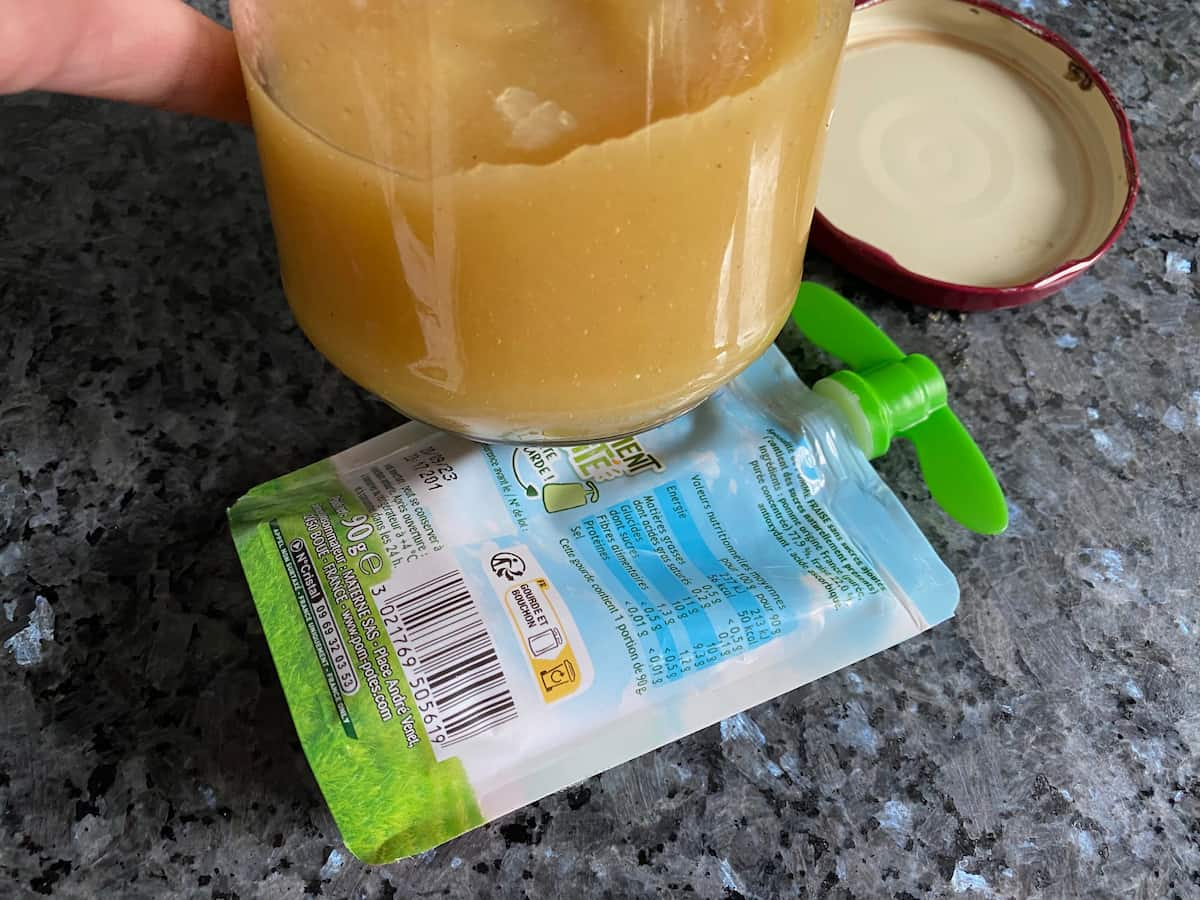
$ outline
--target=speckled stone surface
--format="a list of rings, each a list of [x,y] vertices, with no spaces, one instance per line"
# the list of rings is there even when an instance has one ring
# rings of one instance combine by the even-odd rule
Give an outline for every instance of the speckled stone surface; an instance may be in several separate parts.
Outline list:
[[[959,410],[981,438],[1011,496],[1015,523],[1004,538],[980,540],[949,524],[928,501],[906,452],[892,455],[881,467],[962,581],[960,617],[928,635],[578,786],[414,860],[372,870],[348,858],[302,757],[225,525],[224,508],[247,488],[387,429],[396,417],[325,365],[293,325],[282,297],[251,135],[245,130],[79,100],[27,96],[0,100],[0,602],[0,896],[249,898],[462,896],[1155,897],[1200,897],[1200,474],[1200,308],[1196,270],[1200,248],[1200,30],[1192,0],[1025,0],[1020,7],[1070,37],[1102,68],[1129,107],[1144,171],[1145,193],[1120,247],[1066,293],[1033,309],[965,317],[903,307],[814,258],[811,274],[845,289],[911,350],[929,353],[949,371]]]

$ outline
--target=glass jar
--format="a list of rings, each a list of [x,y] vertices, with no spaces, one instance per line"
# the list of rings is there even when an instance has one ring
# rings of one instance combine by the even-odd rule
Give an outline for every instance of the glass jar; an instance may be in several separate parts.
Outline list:
[[[413,418],[484,441],[577,444],[648,429],[698,404],[762,353],[782,327],[799,284],[834,82],[852,6],[848,0],[467,0],[233,0],[232,7],[288,300],[299,323],[316,347],[351,378]]]

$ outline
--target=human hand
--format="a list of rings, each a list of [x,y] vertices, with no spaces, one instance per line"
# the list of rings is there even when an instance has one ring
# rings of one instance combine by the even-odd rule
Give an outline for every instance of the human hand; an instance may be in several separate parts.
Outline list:
[[[247,121],[249,116],[232,32],[178,0],[0,0],[0,94],[42,90],[105,98],[232,121]]]

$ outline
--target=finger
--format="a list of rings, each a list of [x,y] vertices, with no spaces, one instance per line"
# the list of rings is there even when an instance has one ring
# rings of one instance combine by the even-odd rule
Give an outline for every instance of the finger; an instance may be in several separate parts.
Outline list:
[[[232,32],[178,0],[0,0],[0,94],[36,89],[106,98],[242,122],[249,118]]]

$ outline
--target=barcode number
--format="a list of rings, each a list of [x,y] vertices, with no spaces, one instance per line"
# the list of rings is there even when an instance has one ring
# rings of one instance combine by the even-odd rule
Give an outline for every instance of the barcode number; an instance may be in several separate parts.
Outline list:
[[[450,571],[380,602],[379,613],[408,679],[431,742],[444,749],[517,718],[517,710],[492,640],[460,571]]]

